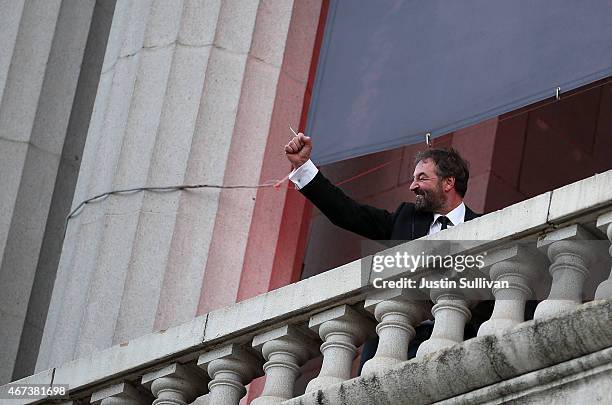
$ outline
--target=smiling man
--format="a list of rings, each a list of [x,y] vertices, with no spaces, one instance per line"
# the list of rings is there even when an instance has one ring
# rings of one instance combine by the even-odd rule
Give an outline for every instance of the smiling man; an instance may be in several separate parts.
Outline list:
[[[370,239],[381,241],[399,242],[416,239],[427,235],[436,233],[481,216],[475,213],[464,204],[463,200],[467,191],[469,171],[467,162],[453,149],[428,149],[415,155],[415,168],[410,189],[415,195],[415,202],[402,202],[394,212],[359,203],[349,197],[340,189],[323,176],[310,159],[312,148],[312,139],[299,132],[284,148],[287,157],[294,169],[288,177],[304,195],[336,225]],[[471,308],[471,318],[465,327],[464,339],[475,337],[479,326],[491,316],[494,300],[483,300]],[[415,328],[416,335],[410,342],[407,359],[413,358],[420,344],[430,337],[433,326],[433,320],[426,320]],[[362,350],[360,372],[364,362],[373,357],[377,347],[378,339],[367,340]],[[528,300],[525,312],[525,320],[532,319],[538,300]]]
[[[285,152],[294,169],[289,177],[303,195],[309,199],[330,221],[336,225],[370,239],[382,241],[396,240],[403,241],[416,239],[426,235],[432,234],[480,216],[467,207],[463,201],[467,188],[469,173],[467,162],[453,149],[431,149],[418,153],[414,160],[416,164],[410,190],[416,194],[415,203],[402,202],[393,213],[386,210],[359,203],[345,195],[343,191],[329,182],[314,165],[310,159],[312,148],[312,139],[300,133],[285,146]]]
[[[467,162],[453,149],[431,149],[418,153],[415,157],[415,168],[410,189],[416,195],[414,203],[403,201],[393,213],[386,210],[359,203],[349,197],[340,189],[323,176],[310,159],[312,148],[312,139],[299,132],[284,148],[288,160],[292,163],[294,170],[290,173],[289,178],[301,192],[306,197],[334,224],[365,237],[392,245],[394,241],[412,240],[447,229],[480,216],[467,207],[463,201],[467,188],[469,173]],[[486,301],[474,309],[471,321],[466,326],[464,337],[469,338],[474,337],[480,323],[489,318],[491,311],[491,302]],[[420,344],[430,337],[434,323],[428,319],[416,328],[416,335],[409,344],[408,355],[409,359],[414,357]],[[367,360],[373,357],[377,347],[378,338],[366,341],[362,351],[359,372]]]

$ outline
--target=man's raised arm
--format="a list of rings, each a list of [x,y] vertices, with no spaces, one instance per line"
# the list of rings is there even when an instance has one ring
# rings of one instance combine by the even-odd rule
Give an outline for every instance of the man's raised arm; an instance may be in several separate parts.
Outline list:
[[[289,175],[289,179],[293,182],[303,195],[309,199],[332,223],[345,229],[371,239],[378,240],[386,240],[390,238],[393,222],[392,214],[385,210],[359,203],[345,195],[343,191],[329,182],[318,170],[310,159],[312,148],[312,139],[299,132],[284,148],[287,157],[294,169]]]

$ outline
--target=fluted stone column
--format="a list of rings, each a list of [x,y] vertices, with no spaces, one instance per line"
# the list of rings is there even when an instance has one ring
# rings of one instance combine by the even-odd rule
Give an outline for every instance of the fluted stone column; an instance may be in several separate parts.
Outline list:
[[[198,397],[207,393],[207,383],[209,380],[206,374],[195,366],[174,363],[164,368],[147,374],[141,378],[141,383],[149,389],[156,398],[153,402],[154,405],[185,405],[191,403]]]
[[[542,254],[534,249],[530,249],[525,246],[516,244],[488,253],[485,259],[485,266],[484,271],[489,273],[491,281],[508,282],[509,288],[492,288],[492,292],[495,298],[494,308],[490,319],[481,324],[477,334],[479,336],[497,333],[522,323],[524,319],[526,301],[534,295],[533,288],[534,284],[541,274],[546,271],[546,263],[543,259]]]
[[[376,319],[379,323],[376,327],[376,331],[379,336],[379,343],[374,357],[366,362],[362,369],[362,375],[380,371],[407,360],[407,356],[409,344],[416,334],[415,327],[428,317],[432,305],[427,297],[418,297],[414,291],[408,290],[393,289],[375,293],[367,298],[364,306],[366,310],[373,311]]]
[[[312,316],[309,323],[309,327],[318,333],[323,342],[320,348],[323,355],[323,361],[319,375],[308,383],[306,392],[315,391],[346,380],[350,378],[352,362],[357,352],[357,348],[365,339],[369,335],[373,334],[374,328],[374,323],[345,304]]]
[[[293,397],[295,381],[299,375],[299,367],[318,352],[318,344],[308,330],[304,330],[294,325],[286,325],[254,337],[252,343],[253,347],[261,351],[267,362],[262,366],[266,376],[265,385],[260,396],[250,403],[253,405],[269,405],[278,404]]]
[[[552,277],[551,289],[547,299],[539,303],[534,314],[535,319],[554,315],[574,309],[582,303],[584,283],[589,274],[589,258],[593,253],[586,241],[596,239],[580,225],[571,225],[571,226],[555,230],[539,239],[537,245],[542,251],[546,252],[551,262],[549,270]]]
[[[30,298],[36,273],[41,266],[47,273],[38,276],[51,285],[55,268],[45,268],[45,259],[40,258],[45,237],[56,240],[62,237],[61,228],[47,226],[55,205],[65,203],[55,189],[58,170],[68,160],[62,154],[73,107],[73,103],[82,66],[95,2],[72,0],[27,1],[23,0],[0,1],[0,331],[0,341],[3,347],[0,351],[0,384],[10,381],[15,366],[16,378],[23,377],[31,365],[15,364],[21,337],[32,346],[20,351],[35,353],[43,326],[39,320],[44,318],[48,304],[35,302],[30,306]],[[73,190],[63,189],[63,195],[69,196]],[[32,361],[21,358],[21,363]],[[29,305],[31,314],[27,315]]]
[[[417,351],[416,357],[421,357],[429,353],[434,352],[443,348],[452,346],[463,341],[465,324],[471,317],[471,313],[464,295],[459,291],[447,289],[432,289],[430,293],[432,301],[436,303],[432,309],[432,313],[435,319],[434,326],[431,337],[420,345]]]
[[[608,278],[599,284],[596,290],[594,298],[598,300],[601,299],[612,299],[612,271]],[[596,225],[599,229],[605,233],[608,239],[608,240],[612,242],[612,212],[610,212],[605,214],[598,217]],[[612,244],[609,248],[609,253],[612,257]]]
[[[123,382],[124,383],[115,384],[95,392],[91,396],[90,403],[93,405],[149,405],[153,400],[142,393],[129,383]]]
[[[74,206],[93,195],[124,188],[189,184],[257,184],[267,140],[293,1],[270,3],[257,0],[118,0],[78,181]],[[256,190],[233,191],[221,202],[218,188],[163,192],[138,192],[112,196],[87,205],[69,223],[37,366],[41,370],[156,330],[164,329],[190,320],[198,314],[201,299],[223,298],[222,306],[235,302]],[[239,230],[231,228],[232,249],[221,249],[213,265],[207,266],[214,232],[224,232],[235,211],[240,218]],[[217,223],[217,215],[225,204],[234,208]],[[217,286],[205,298],[199,295],[212,285]],[[226,177],[229,165],[233,165],[233,178]],[[249,145],[246,152],[235,145],[245,143]]]
[[[198,360],[198,366],[207,371],[211,379],[208,385],[210,392],[208,395],[208,400],[210,404],[221,405],[238,405],[242,397],[246,394],[246,390],[245,386],[255,378],[263,375],[262,363],[261,359],[257,357],[253,351],[236,344],[229,344],[213,351],[202,354]]]

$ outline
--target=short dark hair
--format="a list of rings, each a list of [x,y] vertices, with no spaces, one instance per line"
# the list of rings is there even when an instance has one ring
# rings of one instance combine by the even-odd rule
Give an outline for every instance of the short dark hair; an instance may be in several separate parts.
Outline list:
[[[467,186],[469,178],[469,166],[467,161],[461,157],[459,153],[452,148],[432,148],[417,153],[415,157],[415,163],[429,159],[433,160],[436,165],[436,173],[438,177],[442,179],[452,177],[455,179],[455,189],[460,196],[464,197],[467,190]]]

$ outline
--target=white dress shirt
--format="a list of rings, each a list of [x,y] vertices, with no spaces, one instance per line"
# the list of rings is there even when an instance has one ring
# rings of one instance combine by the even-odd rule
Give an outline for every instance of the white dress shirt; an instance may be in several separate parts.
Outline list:
[[[315,177],[318,172],[318,169],[310,159],[299,167],[291,172],[288,176],[289,180],[293,182],[298,190],[302,188],[308,184]]]
[[[448,227],[452,227],[464,222],[465,212],[465,205],[462,201],[458,206],[445,215],[445,216],[452,222],[448,224]],[[434,220],[431,225],[428,233],[429,235],[434,234],[441,231],[441,223],[436,220],[442,215],[434,212]]]
[[[310,159],[301,166],[291,172],[288,177],[295,185],[297,189],[300,189],[307,185],[316,175],[318,173],[318,169]],[[452,222],[447,225],[450,227],[463,223],[465,218],[465,205],[462,201],[458,206],[448,213],[446,217]],[[434,220],[431,225],[428,234],[430,235],[441,231],[441,223],[436,220],[442,215],[435,212],[434,216]]]

